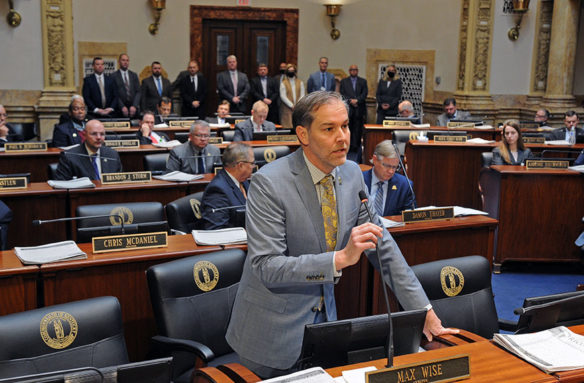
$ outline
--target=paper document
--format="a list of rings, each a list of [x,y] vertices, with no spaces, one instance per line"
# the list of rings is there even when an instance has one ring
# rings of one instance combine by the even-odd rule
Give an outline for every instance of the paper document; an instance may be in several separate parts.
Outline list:
[[[74,241],[68,240],[70,241],[65,241],[38,246],[30,247],[15,247],[14,250],[17,256],[23,264],[44,264],[67,260],[86,259],[87,255],[82,251],[80,249]]]
[[[403,222],[398,222],[384,218],[385,217],[379,217],[383,225],[383,227],[388,228],[405,226]]]
[[[424,124],[412,124],[410,125],[414,128],[421,129],[430,129],[430,124],[426,123]]]
[[[494,129],[493,126],[485,124],[481,125],[475,125],[475,129],[487,130]]]
[[[264,383],[330,383],[334,382],[333,378],[325,371],[319,367],[316,367],[304,370],[294,373],[287,375],[261,381]]]
[[[56,189],[70,189],[91,188],[95,188],[95,184],[87,177],[84,177],[65,181],[55,180],[51,180],[47,181],[48,185]]]
[[[153,176],[153,178],[165,181],[182,182],[186,182],[201,179],[205,176],[201,175],[195,175],[178,171],[174,171],[166,174],[157,176]]]
[[[156,129],[161,128],[168,128],[169,126],[165,123],[162,123],[154,125],[155,130]]]
[[[568,141],[564,140],[552,140],[550,141],[546,140],[545,143],[546,145],[561,146],[569,146],[571,145]]]
[[[208,125],[212,128],[229,128],[230,126],[230,124],[228,123],[221,124],[215,123],[211,123]]]
[[[580,165],[576,166],[572,166],[567,169],[569,169],[580,172],[580,173],[584,173],[584,165]]]
[[[153,146],[157,147],[166,148],[173,148],[173,147],[181,145],[181,142],[177,140],[170,140],[172,141],[165,142],[153,143]]]
[[[192,234],[195,241],[198,245],[218,245],[239,244],[243,244],[247,243],[247,235],[245,229],[240,227],[235,228],[231,228],[215,230],[193,230]]]
[[[342,372],[342,375],[346,383],[365,383],[365,373],[370,371],[374,371],[378,369],[377,368],[373,366],[369,366],[371,367],[367,367],[356,369],[350,370],[346,370]]]
[[[547,330],[529,334],[512,335],[506,334],[494,334],[493,341],[509,351],[548,373],[584,368],[584,336],[576,334],[565,327],[561,326]]]
[[[75,144],[73,145],[61,147],[57,147],[65,151],[73,148],[79,146],[79,144]]]
[[[493,143],[496,141],[492,140],[487,140],[480,138],[473,138],[466,141],[467,143],[482,144],[486,144]]]

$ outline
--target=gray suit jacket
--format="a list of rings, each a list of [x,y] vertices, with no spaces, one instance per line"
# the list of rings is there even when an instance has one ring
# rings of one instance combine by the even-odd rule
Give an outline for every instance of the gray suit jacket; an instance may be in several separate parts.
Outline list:
[[[235,104],[231,101],[234,96],[233,85],[229,71],[224,71],[217,74],[217,89],[220,99],[220,101],[224,99],[229,101],[231,106],[231,111],[236,111],[245,112],[247,107],[246,104],[247,98],[249,97],[250,87],[249,81],[247,75],[241,71],[237,71],[237,94],[241,101],[239,104]]]
[[[166,171],[179,171],[192,174],[199,174],[198,169],[198,158],[193,158],[196,154],[189,140],[187,142],[175,147],[170,151],[166,166]],[[203,149],[202,154],[205,158],[205,173],[212,173],[214,163],[221,163],[220,149],[210,143]]]
[[[470,112],[463,111],[457,110],[457,111],[453,119],[463,120],[461,119],[469,119],[471,116]],[[450,120],[447,116],[446,113],[443,113],[438,116],[438,121],[437,126],[447,126],[447,125]]]
[[[128,70],[129,90],[129,96],[126,91],[120,68],[111,75],[113,79],[118,97],[118,106],[115,108],[120,111],[124,106],[129,108],[133,105],[136,109],[140,109],[140,82],[138,77],[136,73],[132,71]]]
[[[322,72],[318,71],[311,74],[307,82],[307,87],[306,92],[307,94],[316,91],[320,90],[321,86],[321,73]],[[326,82],[326,91],[335,91],[336,86],[335,81],[334,75],[329,72],[325,72]]]
[[[235,130],[234,137],[233,141],[251,141],[253,138],[253,125],[251,119],[246,120],[241,122],[235,125]],[[276,131],[275,125],[271,122],[266,120],[262,125],[262,131]]]
[[[304,159],[303,150],[299,149],[292,154],[265,165],[252,178],[247,203],[246,225],[248,236],[248,254],[226,336],[227,341],[240,356],[259,364],[278,369],[289,369],[299,358],[305,324],[313,323],[315,316],[311,308],[318,306],[323,284],[335,283],[332,251],[327,253],[322,214],[316,191]],[[352,227],[369,220],[358,196],[359,191],[366,189],[359,166],[355,162],[348,161],[336,169],[335,188],[338,214],[337,251],[346,247]],[[429,302],[424,291],[389,233],[384,230],[384,236],[380,243],[380,252],[384,269],[390,276],[388,283],[405,309],[424,308]],[[367,256],[374,266],[379,267],[374,251],[367,251]]]

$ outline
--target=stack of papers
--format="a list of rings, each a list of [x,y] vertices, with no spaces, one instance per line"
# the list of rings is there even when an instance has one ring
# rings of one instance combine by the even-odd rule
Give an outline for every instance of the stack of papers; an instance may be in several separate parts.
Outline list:
[[[497,344],[535,366],[548,373],[584,368],[584,336],[579,335],[562,326],[539,332],[528,334],[513,335],[505,334],[494,334],[493,341]]]
[[[215,123],[211,123],[208,125],[212,128],[225,128],[225,127],[229,128],[230,126],[230,124],[228,123],[221,124]]]
[[[319,367],[312,368],[296,372],[291,374],[270,379],[261,381],[264,383],[333,383],[334,381],[332,377],[325,371]]]
[[[168,128],[169,126],[165,123],[162,123],[154,125],[155,130],[156,129],[161,128]]]
[[[66,181],[52,180],[47,181],[48,184],[55,189],[70,189],[91,188],[95,188],[95,184],[87,177],[83,177],[75,179]]]
[[[22,263],[26,265],[43,264],[57,262],[67,260],[86,259],[87,257],[86,253],[82,252],[75,242],[70,240],[61,242],[53,243],[40,246],[30,247],[15,247],[14,249],[15,253]]]
[[[552,140],[550,141],[546,140],[545,143],[546,145],[561,146],[569,146],[571,145],[568,141],[564,140]]]
[[[204,178],[204,176],[202,175],[195,175],[178,171],[175,171],[159,176],[153,176],[153,178],[165,181],[180,182],[186,182]]]
[[[430,124],[426,123],[422,124],[411,124],[412,127],[418,129],[430,129]]]
[[[494,143],[496,141],[492,140],[487,140],[480,138],[473,138],[466,141],[467,143],[484,144]]]
[[[584,165],[580,165],[576,166],[573,166],[569,167],[569,169],[580,172],[580,173],[584,173]]]
[[[400,227],[406,225],[402,222],[398,222],[384,218],[385,217],[379,217],[382,223],[384,228]]]
[[[181,145],[181,142],[177,140],[170,140],[172,141],[155,143],[152,145],[156,147],[167,148],[173,148],[173,147]]]
[[[192,234],[195,241],[198,245],[218,245],[241,244],[247,243],[247,235],[244,228],[239,227],[237,228],[231,228],[215,230],[193,230]]]

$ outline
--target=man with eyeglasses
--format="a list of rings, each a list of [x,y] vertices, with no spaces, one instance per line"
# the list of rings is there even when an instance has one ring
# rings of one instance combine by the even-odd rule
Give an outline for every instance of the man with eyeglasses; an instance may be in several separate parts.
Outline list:
[[[382,216],[399,215],[403,210],[412,209],[416,200],[407,184],[408,180],[405,176],[395,172],[399,169],[399,156],[390,140],[384,140],[375,147],[374,153],[371,161],[374,165],[372,169],[362,173],[369,192],[369,199],[370,207],[376,211],[378,215]],[[409,181],[412,186],[413,188],[413,183]]]
[[[56,173],[56,179],[61,180],[70,180],[74,178],[88,177],[93,180],[101,180],[101,175],[105,173],[116,173],[122,171],[121,161],[117,151],[104,145],[105,137],[105,129],[103,124],[98,120],[89,120],[85,126],[84,134],[85,140],[83,144],[76,146],[69,150],[62,152]]]
[[[251,146],[240,142],[229,144],[223,154],[223,159],[224,169],[218,172],[216,176],[206,188],[201,203],[202,216],[204,229],[210,230],[233,227],[243,227],[245,223],[245,208],[249,183],[248,179],[252,174],[255,162],[253,152]]]
[[[166,171],[179,171],[192,174],[198,174],[213,173],[214,164],[221,164],[221,156],[219,148],[213,145],[208,145],[210,134],[210,128],[207,122],[197,120],[190,128],[189,140],[181,145],[175,147],[171,150],[166,166]]]

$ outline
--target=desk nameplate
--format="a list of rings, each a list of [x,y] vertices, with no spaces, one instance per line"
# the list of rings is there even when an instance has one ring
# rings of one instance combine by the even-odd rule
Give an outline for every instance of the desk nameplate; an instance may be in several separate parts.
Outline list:
[[[452,135],[454,136],[446,135],[438,135],[434,136],[434,141],[437,142],[467,142],[467,136],[458,136]]]
[[[417,382],[432,383],[442,382],[443,383],[455,381],[465,380],[470,378],[470,355],[456,355],[456,356],[417,363],[403,366],[393,367],[376,371],[371,371],[366,373],[366,383],[413,383]]]
[[[530,137],[522,137],[525,144],[545,144],[545,138],[542,134],[542,136]]]
[[[117,251],[127,251],[131,250],[152,248],[167,247],[167,232],[155,232],[151,233],[136,234],[122,235],[118,235],[92,238],[92,243],[93,253],[101,253]]]
[[[169,127],[189,127],[196,122],[195,121],[194,119],[192,120],[177,120],[169,121]]]
[[[557,160],[526,160],[526,170],[535,169],[567,169],[569,166],[569,161]]]
[[[48,144],[45,142],[33,143],[35,142],[28,142],[24,143],[5,143],[5,152],[17,152],[38,151],[48,151]]]
[[[471,122],[467,122],[462,121],[458,122],[448,122],[447,124],[447,128],[452,128],[456,129],[465,128],[475,128],[476,126],[476,124]]]
[[[454,218],[454,207],[448,207],[446,208],[427,209],[419,210],[406,210],[402,212],[402,219],[404,223],[410,223],[424,221],[445,220]]]
[[[223,137],[211,137],[208,139],[208,143],[211,144],[223,144]]]
[[[0,178],[0,191],[9,190],[22,189],[26,189],[27,187],[27,178],[25,177],[8,177],[6,178]]]
[[[138,139],[133,139],[129,140],[105,140],[104,142],[107,147],[114,148],[134,148],[139,149],[140,147],[140,143]]]
[[[268,135],[266,139],[268,143],[285,142],[298,142],[297,137],[296,135]]]
[[[131,127],[130,121],[102,121],[102,123],[105,129],[130,129]]]
[[[411,121],[397,120],[384,120],[383,123],[383,127],[411,127]]]
[[[141,183],[148,182],[152,181],[152,175],[151,171],[142,171],[138,172],[112,173],[103,173],[101,182],[105,185],[109,184],[132,183]]]

